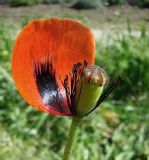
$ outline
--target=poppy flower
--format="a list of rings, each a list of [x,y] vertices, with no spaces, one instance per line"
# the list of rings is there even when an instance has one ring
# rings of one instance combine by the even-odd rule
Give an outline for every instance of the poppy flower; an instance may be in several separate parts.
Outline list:
[[[78,81],[80,79],[84,69],[88,65],[90,66],[94,64],[95,52],[95,45],[93,35],[90,29],[89,29],[75,20],[54,18],[52,19],[44,20],[42,19],[33,21],[23,28],[16,41],[13,49],[12,60],[12,73],[15,84],[23,98],[32,106],[38,110],[52,114],[59,115],[71,115],[75,114],[76,108],[75,104],[77,95],[76,93]],[[118,81],[114,81],[106,91],[97,101],[97,103],[92,110],[94,110],[113,89],[118,83]],[[103,74],[102,69],[100,69],[100,74]]]
[[[33,21],[23,28],[16,41],[13,49],[12,62],[12,72],[13,78],[18,89],[23,98],[32,106],[41,111],[46,112],[53,114],[60,115],[69,115],[71,114],[67,104],[66,95],[63,86],[61,82],[71,71],[75,63],[86,61],[89,65],[94,64],[94,59],[95,55],[94,50],[94,40],[92,32],[86,27],[79,23],[79,22],[67,19],[62,19],[54,18],[56,19],[40,20],[35,20]]]

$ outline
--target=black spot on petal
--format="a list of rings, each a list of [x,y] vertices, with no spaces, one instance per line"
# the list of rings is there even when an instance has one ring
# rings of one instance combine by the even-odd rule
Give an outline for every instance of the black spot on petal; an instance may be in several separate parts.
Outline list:
[[[55,75],[55,71],[53,67],[52,62],[47,62],[43,63],[38,63],[34,64],[34,75],[38,90],[42,99],[44,104],[49,105],[49,107],[53,107],[54,109],[60,111],[58,112],[63,112],[63,108],[62,110],[64,103],[63,98],[57,83],[56,80]]]

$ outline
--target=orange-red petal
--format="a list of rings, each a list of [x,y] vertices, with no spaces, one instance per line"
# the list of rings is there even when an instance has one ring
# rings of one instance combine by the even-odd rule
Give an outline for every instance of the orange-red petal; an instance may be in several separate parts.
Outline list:
[[[25,100],[32,106],[41,111],[46,112],[53,114],[60,115],[67,115],[71,114],[68,108],[67,103],[65,100],[65,94],[60,81],[58,76],[60,76],[62,80],[65,78],[65,75],[70,73],[73,65],[79,62],[87,61],[90,65],[94,63],[94,39],[92,34],[90,30],[78,22],[74,20],[54,18],[56,19],[40,20],[35,20],[30,23],[26,26],[24,28],[19,35],[16,41],[13,49],[12,62],[12,74],[16,85],[20,93]],[[47,67],[49,70],[49,65],[52,65],[52,70],[49,76],[46,72],[44,76],[48,76],[50,80],[50,76],[54,73],[55,80],[60,90],[60,93],[63,98],[64,102],[62,107],[56,107],[47,103],[43,101],[39,88],[40,88],[40,84],[37,80],[35,73],[39,75],[41,79],[40,82],[44,79],[43,74],[41,77],[40,72],[44,71]],[[43,64],[46,67],[42,69]],[[45,82],[48,80],[46,78]],[[49,85],[49,83],[45,86]]]

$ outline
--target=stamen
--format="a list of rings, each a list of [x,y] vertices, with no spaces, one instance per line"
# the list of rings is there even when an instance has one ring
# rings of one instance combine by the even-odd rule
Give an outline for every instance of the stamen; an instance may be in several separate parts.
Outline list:
[[[68,79],[68,75],[66,75],[66,79],[65,77],[64,82],[61,81],[64,87],[66,93],[67,101],[70,111],[73,115],[76,114],[76,98],[75,100],[76,96],[76,86],[81,76],[82,72],[85,67],[86,65],[87,67],[87,63],[85,60],[83,64],[81,63],[74,64],[72,71],[72,74],[70,75],[71,85],[70,83],[70,87],[69,89]],[[81,93],[81,88],[80,91]]]

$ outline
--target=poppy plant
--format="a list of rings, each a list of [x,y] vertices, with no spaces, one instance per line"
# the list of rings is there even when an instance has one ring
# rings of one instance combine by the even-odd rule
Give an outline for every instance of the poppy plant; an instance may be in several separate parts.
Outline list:
[[[120,82],[120,78],[110,82],[106,89],[103,92],[103,86],[107,84],[108,80],[108,77],[105,71],[100,67],[94,66],[95,50],[95,44],[93,35],[90,29],[89,29],[77,21],[66,19],[53,18],[46,20],[42,19],[33,21],[23,28],[16,41],[13,49],[12,60],[12,73],[15,84],[23,98],[32,106],[40,111],[62,116],[72,116],[74,121],[72,123],[68,140],[64,155],[65,160],[69,159],[72,148],[72,142],[69,141],[75,135],[75,131],[78,125],[78,121],[98,107],[99,105]]]

